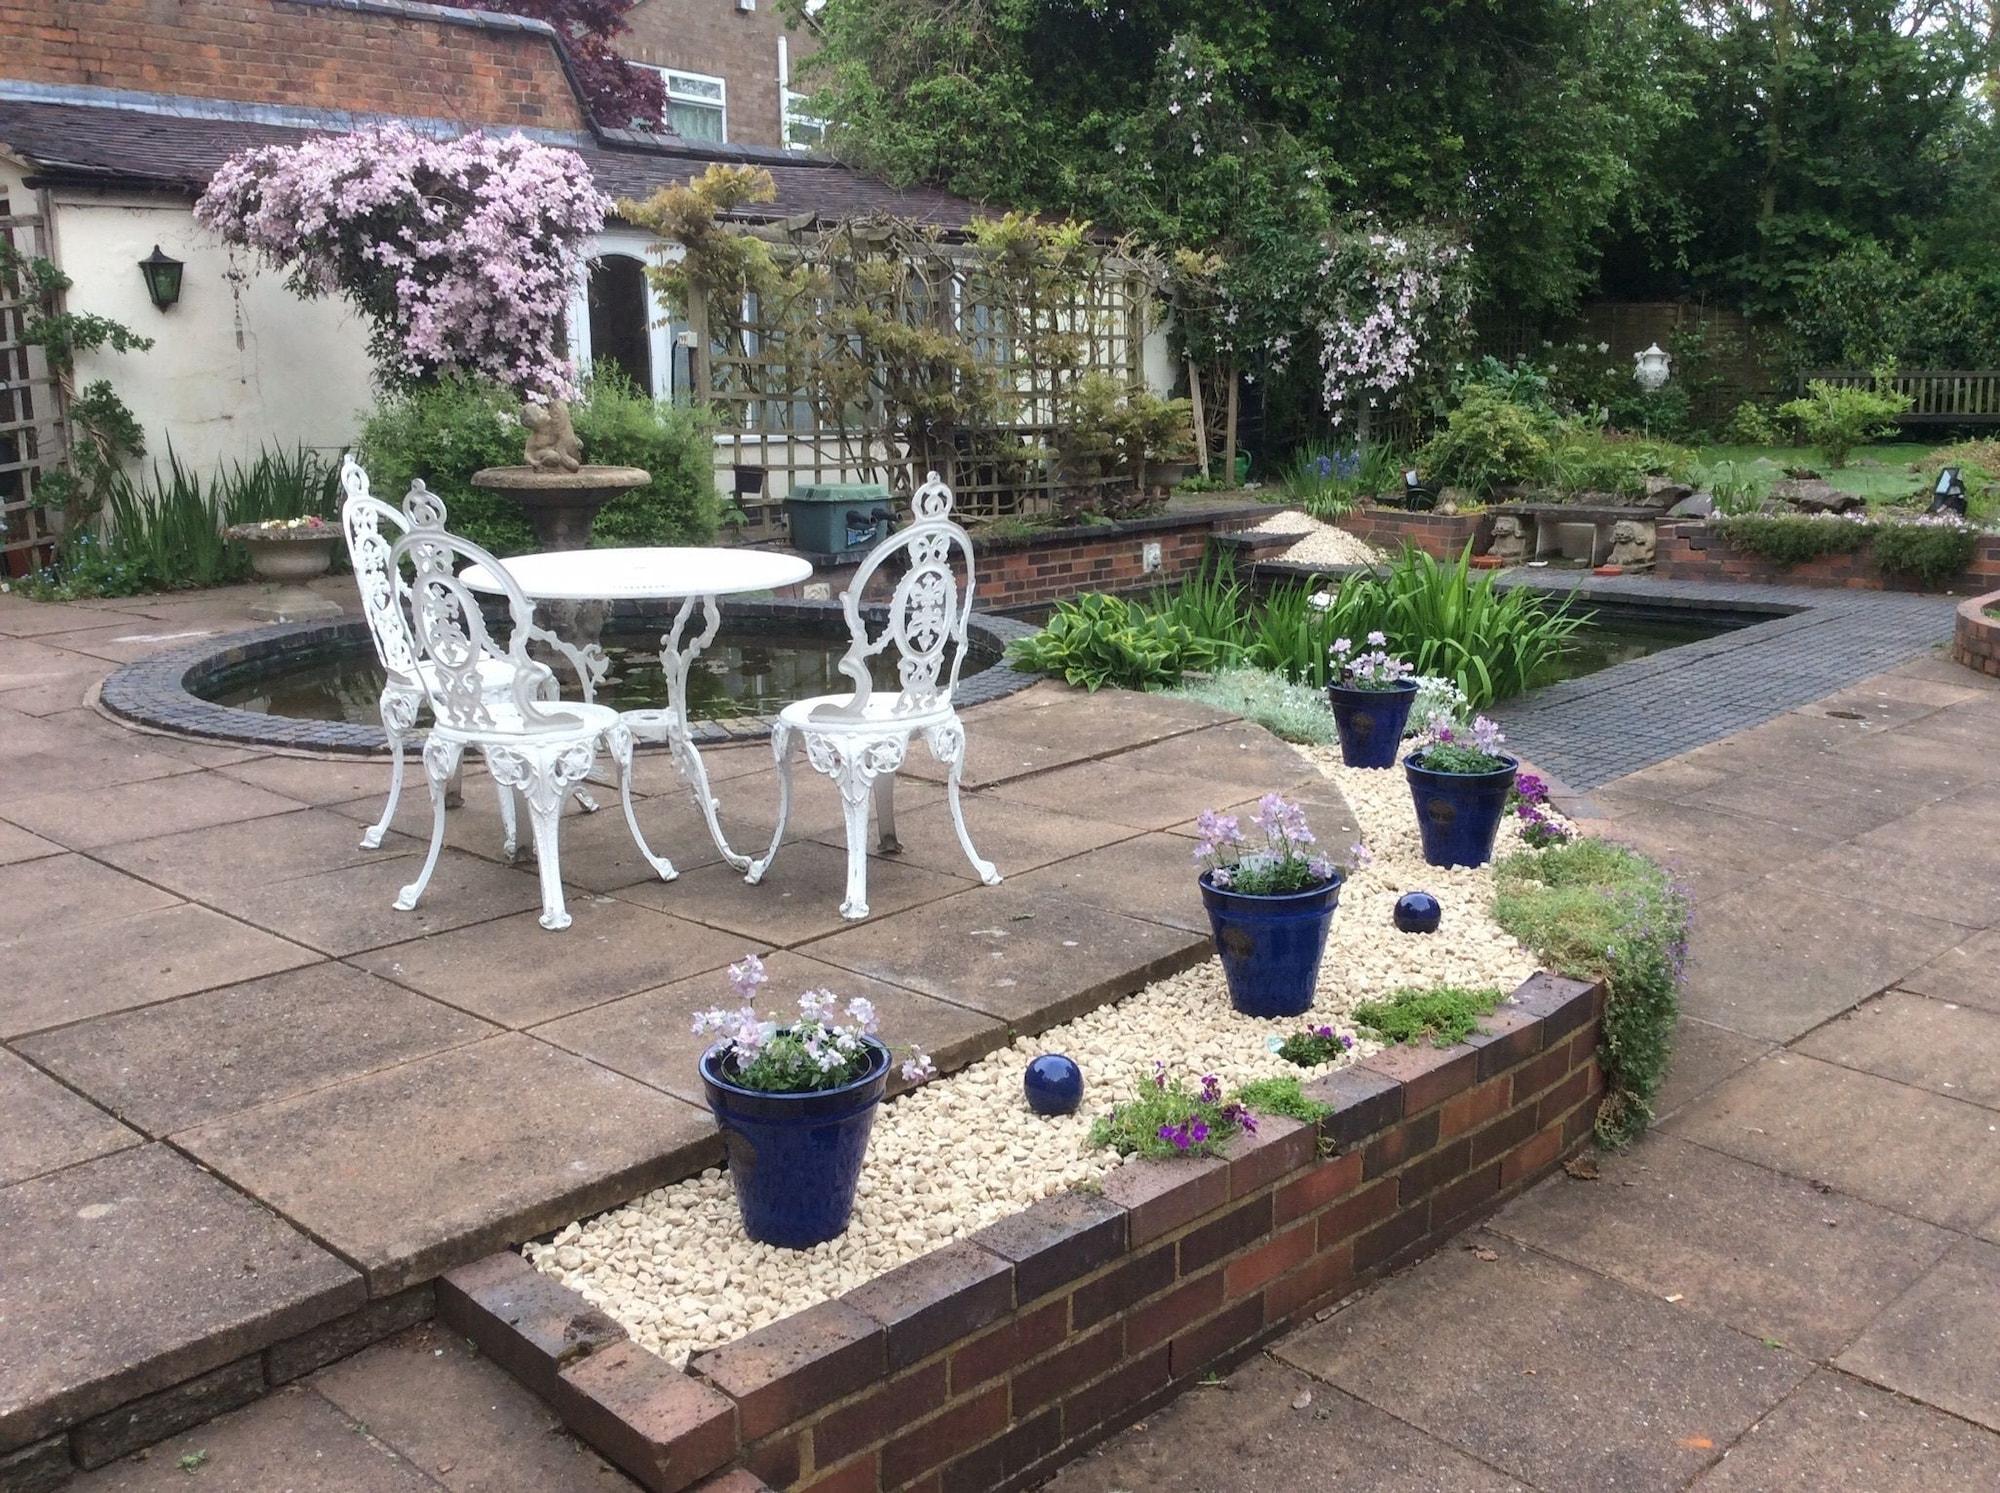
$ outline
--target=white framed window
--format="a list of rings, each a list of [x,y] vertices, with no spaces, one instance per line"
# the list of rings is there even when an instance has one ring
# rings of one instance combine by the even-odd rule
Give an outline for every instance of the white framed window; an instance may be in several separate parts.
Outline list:
[[[669,129],[688,140],[722,143],[728,140],[726,82],[724,78],[661,67],[654,69],[662,75],[666,99],[663,121]]]
[[[788,39],[782,36],[778,40],[778,77],[781,108],[781,139],[785,148],[797,151],[808,151],[819,148],[824,142],[827,122],[806,111],[807,96],[791,89]]]

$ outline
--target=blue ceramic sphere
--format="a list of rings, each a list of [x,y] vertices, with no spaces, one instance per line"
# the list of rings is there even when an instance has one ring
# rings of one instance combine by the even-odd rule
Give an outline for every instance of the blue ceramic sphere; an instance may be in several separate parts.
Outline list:
[[[1079,1066],[1066,1055],[1044,1054],[1031,1060],[1024,1073],[1024,1091],[1029,1108],[1038,1115],[1055,1116],[1072,1114],[1080,1107],[1084,1092],[1084,1079]]]
[[[1436,932],[1441,920],[1441,905],[1434,895],[1426,891],[1409,891],[1399,897],[1394,907],[1393,922],[1396,929],[1401,932],[1426,934]]]

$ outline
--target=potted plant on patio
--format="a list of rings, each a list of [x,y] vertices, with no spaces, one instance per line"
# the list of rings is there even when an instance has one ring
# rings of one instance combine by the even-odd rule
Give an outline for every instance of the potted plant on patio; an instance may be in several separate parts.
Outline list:
[[[1247,841],[1236,816],[1206,810],[1198,820],[1199,885],[1234,1008],[1247,1015],[1262,1018],[1299,1015],[1312,1005],[1320,963],[1345,876],[1320,850],[1299,806],[1272,792],[1261,799],[1250,823],[1263,835],[1262,845]]]
[[[304,620],[339,615],[340,606],[311,591],[305,583],[329,572],[335,544],[343,538],[341,529],[316,516],[309,516],[236,524],[225,530],[226,537],[245,545],[254,576],[268,585],[265,595],[248,609],[253,615],[276,621]]]
[[[1519,766],[1517,759],[1499,750],[1505,739],[1496,723],[1481,715],[1467,726],[1442,715],[1432,717],[1428,731],[1405,760],[1405,771],[1412,790],[1425,860],[1435,866],[1478,866],[1491,859],[1498,826],[1507,806]]]
[[[787,1024],[760,1017],[753,1002],[768,976],[755,955],[729,967],[728,978],[741,1006],[697,1013],[692,1030],[724,1034],[700,1059],[699,1067],[709,1105],[724,1136],[729,1172],[748,1237],[775,1246],[801,1250],[840,1236],[848,1225],[870,1133],[888,1081],[892,1052],[876,1035],[877,1019],[871,1002],[857,996],[838,1011],[839,997],[822,988],[798,997],[798,1015]],[[914,1083],[935,1075],[935,1067],[915,1048],[901,1066],[904,1079]]]
[[[1377,630],[1366,635],[1367,652],[1357,652],[1350,638],[1336,638],[1329,652],[1337,673],[1327,689],[1343,760],[1348,767],[1385,769],[1393,766],[1418,687],[1413,666],[1386,651],[1386,635]]]

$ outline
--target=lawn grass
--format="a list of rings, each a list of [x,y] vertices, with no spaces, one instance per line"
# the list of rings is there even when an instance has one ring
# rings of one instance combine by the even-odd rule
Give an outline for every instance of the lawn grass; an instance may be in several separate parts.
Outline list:
[[[1827,472],[1817,449],[1807,446],[1704,445],[1696,448],[1698,461],[1704,466],[1725,461],[1774,479],[1788,469],[1805,468],[1820,472],[1834,487],[1861,496],[1873,506],[1895,503],[1929,487],[1936,474],[1930,458],[1942,445],[1934,442],[1900,441],[1857,448],[1843,467]],[[1929,471],[1912,471],[1912,463]]]

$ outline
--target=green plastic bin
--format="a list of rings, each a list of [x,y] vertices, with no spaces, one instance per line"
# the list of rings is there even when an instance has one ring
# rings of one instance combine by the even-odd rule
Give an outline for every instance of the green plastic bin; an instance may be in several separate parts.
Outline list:
[[[843,556],[866,551],[889,533],[893,520],[888,491],[883,485],[868,483],[818,483],[793,488],[784,499],[791,542],[794,549],[822,555]]]

